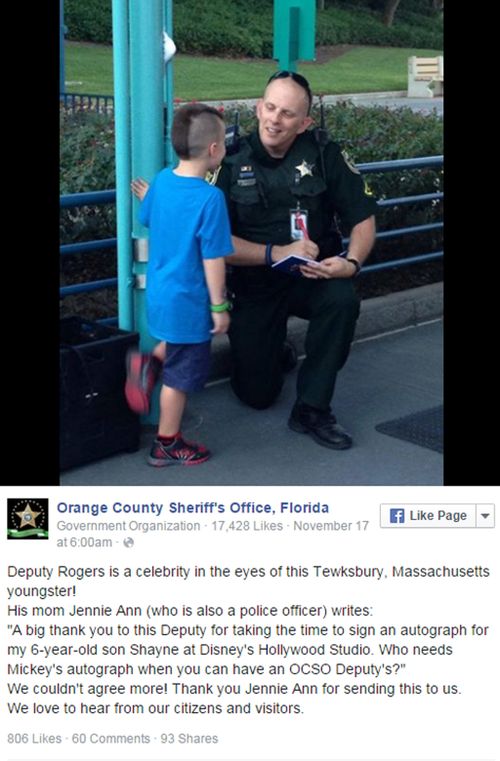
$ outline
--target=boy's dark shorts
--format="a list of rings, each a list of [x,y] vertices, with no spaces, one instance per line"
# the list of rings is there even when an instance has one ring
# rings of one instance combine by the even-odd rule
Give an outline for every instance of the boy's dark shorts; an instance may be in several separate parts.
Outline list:
[[[208,378],[210,370],[210,351],[211,341],[201,343],[191,344],[177,344],[167,342],[166,357],[163,369],[162,380],[164,385],[186,392],[198,391],[203,388]]]

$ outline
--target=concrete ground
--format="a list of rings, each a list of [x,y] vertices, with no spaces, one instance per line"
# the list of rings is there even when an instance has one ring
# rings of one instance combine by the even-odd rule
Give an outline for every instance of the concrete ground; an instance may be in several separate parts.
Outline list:
[[[362,311],[350,357],[338,379],[334,407],[339,422],[352,434],[355,443],[352,449],[339,452],[320,447],[307,435],[292,432],[287,426],[287,419],[295,398],[296,369],[287,375],[283,391],[277,403],[267,411],[255,411],[241,404],[232,392],[227,377],[229,358],[225,336],[214,348],[214,378],[204,391],[190,397],[183,427],[185,438],[202,441],[213,453],[212,460],[195,467],[170,467],[159,469],[148,466],[146,460],[155,429],[144,426],[140,452],[120,454],[62,473],[60,485],[380,485],[441,485],[443,481],[443,459],[440,453],[379,433],[374,429],[377,424],[442,404],[442,285],[436,284],[362,302]],[[306,322],[300,320],[290,322],[289,334],[301,353]]]
[[[340,102],[350,101],[356,105],[386,107],[395,109],[403,107],[407,107],[417,112],[426,113],[430,113],[434,111],[441,116],[443,115],[444,98],[440,96],[429,98],[408,98],[405,91],[387,91],[389,92],[367,93],[360,93],[337,95],[325,95],[322,101],[326,104],[332,104]],[[226,109],[234,107],[238,105],[246,105],[252,107],[256,105],[257,99],[242,100],[208,101],[206,102],[216,107],[222,106]],[[317,103],[318,99],[314,96],[313,103]]]
[[[333,103],[347,100],[352,102],[356,105],[386,107],[395,109],[403,107],[407,107],[422,113],[430,113],[434,111],[442,117],[443,111],[444,100],[442,96],[427,98],[408,98],[405,91],[398,92],[387,92],[333,96],[324,96],[324,103]]]

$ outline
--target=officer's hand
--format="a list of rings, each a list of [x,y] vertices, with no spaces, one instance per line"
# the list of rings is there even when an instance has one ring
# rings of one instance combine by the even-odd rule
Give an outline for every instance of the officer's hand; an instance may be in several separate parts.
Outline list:
[[[210,332],[215,335],[216,334],[222,334],[227,333],[230,323],[230,316],[228,310],[223,312],[213,312],[211,313],[213,324],[213,328]]]
[[[312,259],[316,259],[319,253],[319,249],[316,243],[310,240],[297,240],[290,244],[282,246],[274,245],[272,249],[272,259],[274,263],[290,255],[297,255]]]
[[[327,258],[317,263],[312,267],[304,266],[300,268],[301,273],[306,277],[314,279],[352,278],[355,273],[354,265],[342,257],[336,256]]]

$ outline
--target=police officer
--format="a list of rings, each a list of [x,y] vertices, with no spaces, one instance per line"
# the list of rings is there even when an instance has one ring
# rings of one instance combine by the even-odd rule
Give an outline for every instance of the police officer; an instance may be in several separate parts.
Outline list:
[[[372,248],[375,238],[375,200],[365,193],[364,183],[359,173],[343,156],[340,147],[317,130],[309,130],[312,96],[307,79],[296,73],[278,72],[270,78],[263,97],[257,104],[258,130],[240,141],[237,152],[225,158],[216,182],[225,194],[230,215],[235,253],[226,260],[233,266],[230,282],[234,297],[230,338],[233,363],[232,388],[243,402],[257,409],[264,409],[274,402],[283,384],[282,350],[286,335],[288,315],[296,315],[309,321],[305,344],[306,356],[298,373],[297,398],[287,424],[292,430],[309,434],[318,444],[335,449],[346,449],[352,445],[352,438],[337,422],[330,407],[337,374],[347,359],[359,311],[359,300],[352,282]],[[302,266],[298,275],[278,271],[271,266],[293,253],[315,261],[310,265]],[[336,214],[351,231],[347,255],[339,256],[343,244],[333,221]]]

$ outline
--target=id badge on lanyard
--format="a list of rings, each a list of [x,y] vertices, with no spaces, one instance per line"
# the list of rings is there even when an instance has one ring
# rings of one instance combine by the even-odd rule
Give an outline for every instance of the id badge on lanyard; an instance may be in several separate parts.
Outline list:
[[[308,228],[308,211],[301,209],[298,202],[296,209],[290,209],[290,234],[292,240],[296,240],[309,239]]]

